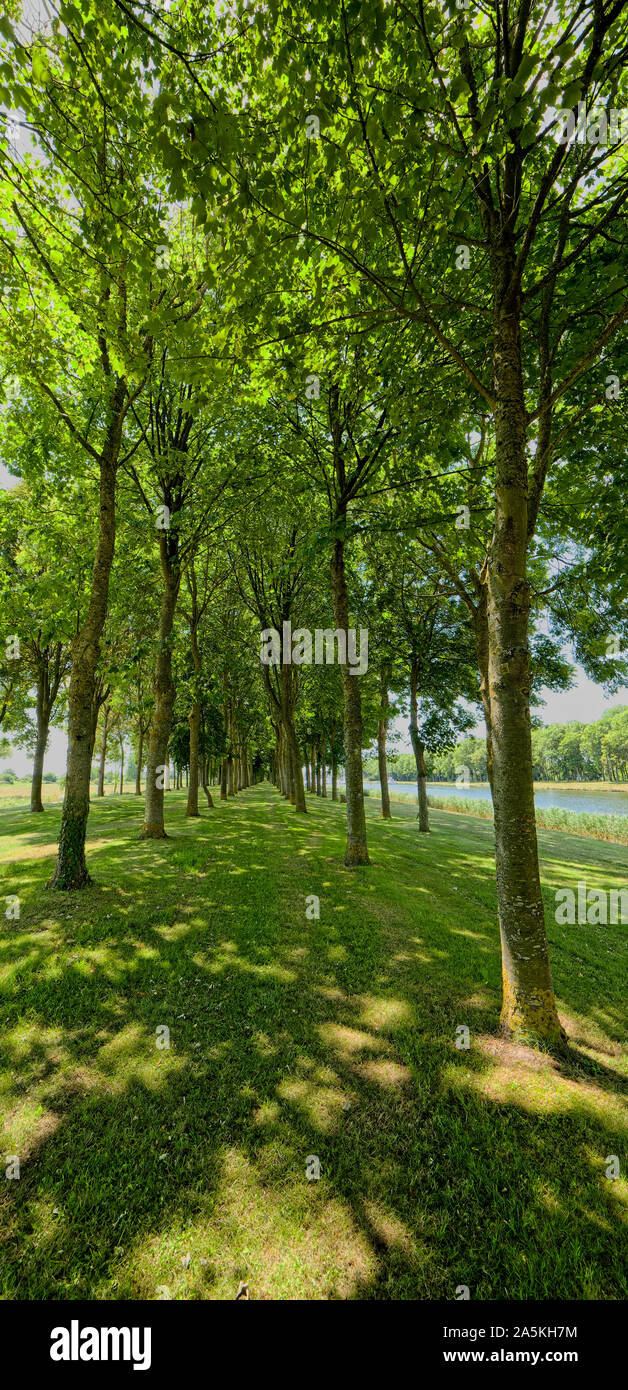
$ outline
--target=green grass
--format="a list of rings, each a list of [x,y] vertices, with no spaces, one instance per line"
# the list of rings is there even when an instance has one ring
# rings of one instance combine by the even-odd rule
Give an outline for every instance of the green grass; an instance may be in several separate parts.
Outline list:
[[[626,1298],[628,1193],[625,927],[556,926],[553,891],[585,877],[589,887],[622,887],[627,855],[611,845],[541,831],[542,872],[559,1010],[572,1040],[568,1056],[558,1059],[498,1039],[500,974],[491,823],[434,811],[430,836],[419,835],[411,806],[382,823],[375,803],[368,804],[371,869],[343,869],[344,807],[308,797],[309,815],[300,819],[267,784],[186,822],[184,793],[167,796],[170,840],[138,842],[142,805],[134,796],[108,797],[91,808],[89,858],[96,885],[77,896],[46,891],[61,811],[1,811],[2,894],[20,894],[20,920],[0,920],[0,1092],[3,1116],[2,1156],[20,1154],[20,1181],[0,1180],[0,1290],[4,1299],[155,1298],[164,1285],[172,1298],[233,1298],[243,1280],[255,1299],[454,1299],[457,1285],[468,1284],[473,1299]],[[171,1049],[158,1050],[155,1030],[165,1023],[171,1030]],[[471,1050],[456,1050],[456,1027],[471,1028]],[[620,1157],[622,1178],[605,1177],[606,1157]],[[307,920],[306,897],[320,897],[320,920]],[[320,1159],[321,1180],[307,1182],[306,1159]]]
[[[585,812],[575,812],[557,807],[542,808],[537,806],[536,814],[537,827],[568,832],[582,837],[604,840],[619,844],[628,844],[628,816]],[[453,813],[485,819],[493,819],[493,808],[490,800],[457,798],[446,798],[429,795],[428,800],[430,807]]]
[[[14,808],[23,808],[26,801],[30,804],[31,790],[31,778],[21,778],[12,783],[0,783],[0,805],[1,809]],[[43,805],[62,805],[64,794],[64,783],[59,780],[52,783],[44,781],[41,788]],[[106,794],[113,794],[113,780],[105,782]],[[91,784],[91,795],[95,799],[97,790],[97,783],[95,779]]]

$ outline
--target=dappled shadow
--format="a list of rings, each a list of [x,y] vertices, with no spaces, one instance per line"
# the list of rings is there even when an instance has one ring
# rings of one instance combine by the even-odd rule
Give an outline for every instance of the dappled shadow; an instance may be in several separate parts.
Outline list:
[[[421,839],[405,824],[371,826],[374,868],[349,871],[342,867],[343,809],[309,800],[303,820],[268,787],[250,790],[192,823],[183,819],[183,797],[172,803],[173,839],[139,844],[137,801],[98,806],[89,858],[98,885],[77,896],[43,892],[47,868],[36,861],[17,865],[22,918],[4,924],[0,941],[5,1151],[22,1157],[20,1181],[4,1181],[0,1257],[5,1298],[155,1297],[164,1284],[173,1297],[231,1297],[246,1277],[253,1297],[454,1298],[457,1284],[469,1284],[474,1298],[625,1297],[626,1181],[605,1178],[606,1156],[625,1153],[624,1062],[608,1031],[597,1033],[580,984],[573,1046],[559,1062],[525,1048],[516,1056],[498,1041],[499,962],[490,843],[483,834],[475,845],[435,821],[432,835]],[[558,964],[557,989],[568,1008],[571,973]],[[605,1006],[619,1030],[623,1005],[619,994]],[[456,1050],[459,1025],[470,1029],[470,1048]],[[305,1164],[316,1157],[321,1180],[308,1181]],[[305,916],[312,894],[320,899],[320,917]],[[157,1046],[162,1026],[170,1028],[170,1048]]]

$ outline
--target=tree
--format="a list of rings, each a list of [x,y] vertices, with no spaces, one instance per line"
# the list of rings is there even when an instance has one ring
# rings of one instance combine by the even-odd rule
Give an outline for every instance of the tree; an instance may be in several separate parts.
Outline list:
[[[18,644],[22,703],[12,702],[11,724],[19,742],[33,750],[30,810],[36,813],[43,812],[42,787],[44,760],[53,713],[70,666],[70,651],[73,623],[76,619],[73,569],[68,562],[66,529],[60,526],[50,491],[40,486],[29,488],[24,483],[3,498],[0,514],[1,583],[0,596],[5,622],[14,632]],[[5,699],[5,715],[9,708],[9,696],[15,693],[16,672]],[[31,692],[35,711],[35,729],[28,714]]]
[[[546,479],[580,413],[568,393],[586,372],[590,402],[600,393],[599,375],[590,373],[628,317],[623,270],[616,271],[616,237],[624,227],[628,177],[615,143],[600,139],[608,117],[580,141],[573,133],[586,102],[611,104],[620,99],[627,79],[621,61],[628,19],[625,4],[585,0],[577,7],[521,4],[513,16],[506,0],[489,15],[482,10],[443,12],[441,6],[318,5],[269,8],[226,49],[221,97],[239,153],[233,194],[257,219],[256,252],[278,240],[291,256],[309,238],[321,266],[341,260],[348,278],[361,278],[384,311],[429,334],[449,358],[452,374],[475,394],[477,416],[490,413],[495,443],[493,531],[478,598],[486,613],[486,691],[503,969],[503,1026],[553,1042],[562,1037],[554,999],[538,867],[530,738],[529,583],[527,556],[542,505]],[[230,102],[236,71],[240,96],[244,74],[250,117],[242,121]],[[230,217],[227,256],[242,239],[242,215]],[[201,196],[200,151],[191,155],[191,178]],[[314,121],[304,113],[301,94],[305,86]]]

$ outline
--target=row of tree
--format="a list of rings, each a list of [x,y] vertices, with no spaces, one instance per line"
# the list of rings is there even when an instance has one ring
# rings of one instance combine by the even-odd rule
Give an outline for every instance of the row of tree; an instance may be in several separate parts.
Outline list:
[[[556,141],[557,109],[600,100],[623,104],[628,18],[623,0],[558,0],[554,6],[499,0],[489,9],[335,0],[233,6],[227,16],[194,0],[174,0],[162,14],[133,0],[58,0],[44,29],[29,34],[14,2],[0,26],[0,269],[5,403],[1,423],[2,458],[21,480],[2,507],[2,599],[6,641],[0,669],[0,714],[10,730],[36,711],[30,735],[38,777],[55,701],[67,700],[68,764],[54,887],[77,890],[89,881],[85,853],[92,759],[114,730],[134,735],[138,769],[146,761],[143,837],[163,837],[165,773],[172,750],[189,770],[188,815],[219,766],[222,795],[235,794],[267,769],[300,815],[307,811],[303,770],[345,768],[348,866],[369,865],[361,759],[374,739],[383,784],[388,723],[406,699],[419,789],[419,830],[427,832],[426,751],[451,746],[482,709],[494,810],[505,1029],[559,1039],[538,866],[530,709],[541,687],[567,685],[566,640],[590,674],[615,689],[627,678],[626,545],[618,503],[625,480],[625,348],[628,174],[623,145]],[[278,665],[260,663],[260,632],[367,630],[369,670],[359,677],[347,659],[308,665],[299,649]]]
[[[619,783],[628,781],[628,706],[617,706],[596,721],[588,724],[577,721],[532,727],[532,752],[534,776],[537,781],[571,781],[582,782],[606,780]],[[429,749],[426,756],[428,778],[436,781],[451,782],[468,780],[487,782],[486,740],[470,736],[459,740],[454,747],[437,750]],[[392,778],[398,781],[414,781],[417,775],[414,755],[394,754],[388,758]],[[366,758],[364,764],[365,776],[376,778],[379,772],[377,758]]]

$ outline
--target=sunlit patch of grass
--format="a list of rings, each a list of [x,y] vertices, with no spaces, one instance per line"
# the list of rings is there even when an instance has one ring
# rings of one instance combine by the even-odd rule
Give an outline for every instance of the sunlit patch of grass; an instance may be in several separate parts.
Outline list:
[[[479,1036],[474,1039],[474,1048],[484,1057],[489,1057],[493,1063],[489,1071],[467,1072],[454,1062],[444,1070],[444,1079],[453,1086],[472,1088],[493,1101],[512,1104],[535,1114],[567,1114],[571,1111],[587,1113],[628,1136],[628,1101],[580,1075],[578,1079],[561,1074],[557,1065],[544,1054],[521,1045],[513,1046],[503,1040]]]
[[[626,1298],[626,1014],[625,927],[561,927],[554,922],[554,890],[585,878],[590,886],[620,887],[626,876],[625,854],[613,845],[541,830],[540,851],[556,990],[573,1047],[565,1060],[499,1042],[500,969],[491,823],[434,811],[430,836],[419,835],[412,808],[383,823],[375,803],[367,805],[372,866],[352,873],[343,867],[344,808],[310,797],[303,820],[267,785],[186,821],[184,793],[167,797],[168,841],[139,843],[142,803],[131,794],[92,803],[88,857],[95,885],[80,895],[46,892],[61,808],[0,810],[2,892],[20,894],[20,920],[0,920],[0,1092],[3,1154],[20,1153],[23,1175],[0,1186],[0,1294],[19,1298],[155,1298],[160,1285],[174,1298],[233,1298],[244,1280],[252,1298],[452,1298],[459,1283],[469,1284],[474,1298]],[[623,1175],[614,1182],[605,1177],[604,1159],[619,1154]],[[470,1027],[470,1050],[455,1048],[459,1024]],[[320,897],[320,919],[304,916],[309,894]],[[170,1028],[170,1048],[159,1050],[156,1029]],[[307,1180],[306,1161],[316,1156],[321,1178]]]
[[[370,1244],[344,1204],[330,1193],[324,1179],[319,1183],[307,1183],[304,1170],[298,1190],[287,1203],[284,1191],[261,1183],[259,1174],[243,1155],[230,1150],[222,1158],[221,1204],[217,1205],[212,1197],[199,1200],[200,1210],[193,1219],[176,1218],[164,1229],[147,1238],[141,1245],[120,1252],[113,1280],[102,1286],[99,1297],[169,1298],[174,1299],[235,1298],[241,1283],[248,1283],[252,1296],[261,1299],[320,1298],[348,1298],[372,1275],[376,1263]]]

